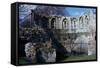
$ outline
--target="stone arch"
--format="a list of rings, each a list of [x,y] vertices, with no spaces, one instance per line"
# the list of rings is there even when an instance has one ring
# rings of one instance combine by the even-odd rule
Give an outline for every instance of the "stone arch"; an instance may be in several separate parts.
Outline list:
[[[85,19],[85,23],[88,24],[89,24],[89,18],[86,14]]]
[[[83,25],[83,18],[82,15],[79,19],[79,23],[81,29]]]
[[[75,27],[76,25],[76,20],[77,22],[76,18],[73,18],[74,24]]]
[[[51,20],[51,28],[55,28],[55,24],[56,20],[57,19],[53,18]]]
[[[69,23],[68,19],[66,18],[64,18],[62,22],[62,28],[64,28],[68,27]]]
[[[75,18],[71,18],[71,26],[72,32],[74,30],[75,32],[76,24],[77,19]]]

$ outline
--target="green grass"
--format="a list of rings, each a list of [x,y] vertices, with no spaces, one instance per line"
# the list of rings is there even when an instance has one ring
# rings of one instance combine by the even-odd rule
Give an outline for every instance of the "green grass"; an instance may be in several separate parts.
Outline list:
[[[20,57],[19,60],[19,64],[31,64],[31,62],[30,62],[24,57]]]
[[[85,55],[73,55],[66,57],[62,60],[60,62],[73,61],[78,61],[91,60],[95,60],[96,58],[96,56],[94,55],[89,55],[91,56]],[[32,64],[32,62],[28,61],[25,57],[20,57],[19,60],[19,64]],[[34,64],[35,63],[33,63],[33,64]]]
[[[89,55],[91,56],[85,55],[80,55],[74,56],[76,55],[72,55],[70,56],[65,58],[63,61],[75,61],[88,60],[95,60],[96,58],[96,56],[94,55]]]

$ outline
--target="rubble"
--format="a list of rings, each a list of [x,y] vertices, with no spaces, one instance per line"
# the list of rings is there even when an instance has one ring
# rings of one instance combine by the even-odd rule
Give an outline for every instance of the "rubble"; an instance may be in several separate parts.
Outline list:
[[[25,44],[25,53],[27,58],[32,61],[35,62],[43,63],[48,62],[56,62],[56,51],[54,48],[53,49],[50,41],[45,42],[47,43],[41,43],[41,46],[40,44],[32,43],[30,42]]]

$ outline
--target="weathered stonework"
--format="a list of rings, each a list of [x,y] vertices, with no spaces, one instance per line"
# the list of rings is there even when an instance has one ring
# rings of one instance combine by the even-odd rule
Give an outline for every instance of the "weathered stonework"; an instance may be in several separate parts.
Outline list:
[[[88,13],[78,16],[74,17],[70,17],[58,16],[51,16],[49,22],[49,28],[50,28],[52,29],[54,33],[56,38],[60,40],[58,41],[61,42],[68,52],[74,51],[79,52],[83,52],[87,54],[88,55],[96,54],[95,53],[95,48],[96,50],[95,46],[96,47],[95,41],[97,40],[95,40],[96,24],[95,14],[91,13],[93,12],[88,12]],[[92,42],[91,40],[92,38]]]
[[[40,60],[42,62],[56,62],[56,50],[53,48],[40,48],[39,51],[40,52],[39,57],[41,57]]]
[[[34,63],[36,62],[36,53],[34,45],[35,44],[30,42],[26,44],[25,45],[25,51],[27,59]]]
[[[51,47],[51,42],[47,41],[46,43],[41,43],[41,47],[38,43],[38,46],[36,43],[32,43],[30,42],[26,44],[25,45],[25,52],[27,59],[33,62],[33,63],[40,62],[38,63],[52,62],[56,62],[56,50],[55,49]]]
[[[95,38],[96,28],[96,21],[95,14],[91,12],[89,12],[85,14],[79,16],[73,17],[69,16],[69,17],[53,15],[47,16],[48,15],[39,14],[35,14],[33,11],[32,15],[32,19],[34,26],[39,27],[36,29],[40,30],[41,28],[40,33],[42,33],[46,36],[51,36],[53,32],[53,34],[55,38],[56,40],[57,38],[57,42],[61,43],[61,47],[62,45],[66,51],[64,54],[66,53],[66,54],[70,53],[71,54],[77,53],[79,54],[83,53],[89,55],[97,54],[96,53],[96,42]],[[45,41],[45,42],[46,43],[40,42],[45,40],[43,39],[41,34],[39,40],[41,41],[36,43],[36,44],[32,42],[33,43],[29,43],[25,44],[25,49],[26,57],[32,60],[38,61],[39,59],[42,62],[56,62],[56,54],[57,56],[56,51],[60,52],[59,47],[57,51],[57,47],[59,45],[56,45],[54,49],[52,46],[54,46],[52,43],[54,39],[49,41]],[[48,33],[51,33],[47,30],[52,30],[51,35]],[[38,30],[36,33],[39,34]],[[63,51],[63,48],[62,49]]]

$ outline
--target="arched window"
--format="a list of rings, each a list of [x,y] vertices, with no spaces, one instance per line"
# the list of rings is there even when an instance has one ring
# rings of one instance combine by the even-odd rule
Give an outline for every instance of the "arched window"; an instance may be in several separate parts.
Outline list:
[[[73,29],[73,19],[71,17],[71,29]]]
[[[65,18],[64,17],[62,24],[63,29],[64,28],[68,27],[69,23],[67,19]]]
[[[85,21],[87,25],[89,22],[89,17],[87,16],[85,16]]]
[[[74,28],[76,28],[76,20],[77,22],[76,18],[73,18]]]
[[[81,29],[83,26],[83,17],[80,17],[79,20],[79,24]]]
[[[54,27],[56,20],[54,17],[51,21],[51,28],[55,28]]]
[[[75,18],[71,18],[71,30],[74,31],[76,30],[76,23],[77,19]]]

